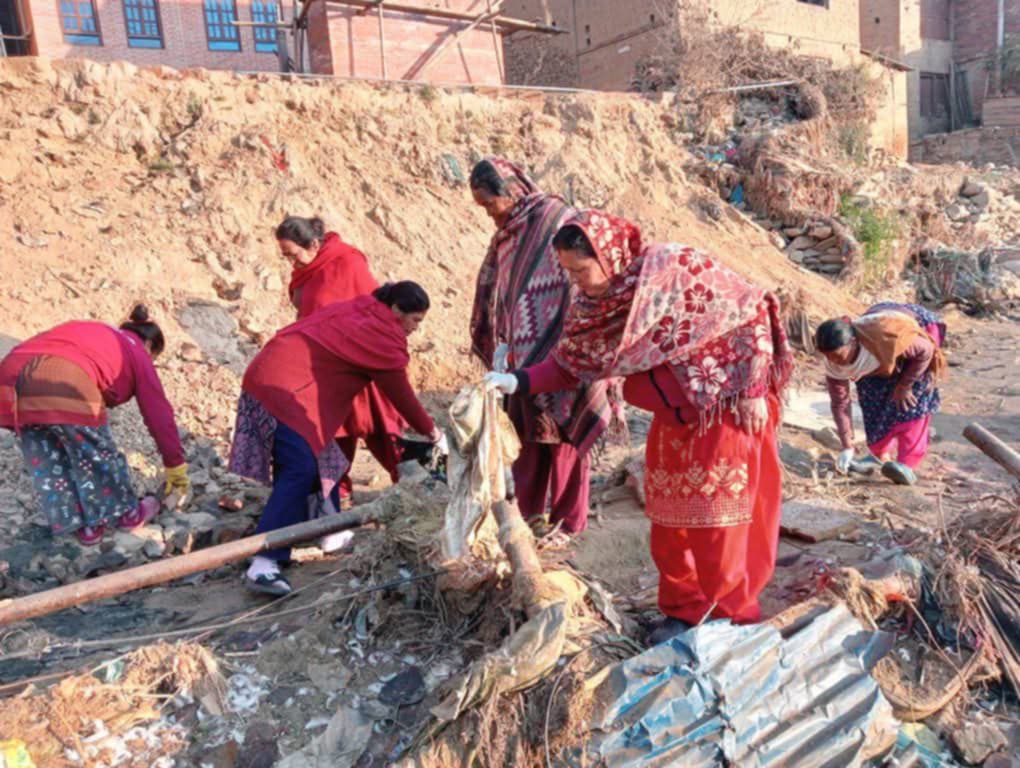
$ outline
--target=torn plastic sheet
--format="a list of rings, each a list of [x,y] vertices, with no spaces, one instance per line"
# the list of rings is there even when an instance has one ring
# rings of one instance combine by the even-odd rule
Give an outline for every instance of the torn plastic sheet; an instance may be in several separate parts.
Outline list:
[[[568,604],[564,601],[548,605],[511,635],[498,650],[488,654],[477,661],[452,684],[446,698],[431,710],[437,720],[449,722],[457,719],[464,711],[494,696],[523,688],[539,679],[554,667],[564,650],[568,627]]]
[[[341,707],[332,717],[325,731],[302,750],[289,755],[277,764],[278,768],[353,768],[366,748],[372,735],[373,721],[356,709],[349,707]]]
[[[787,765],[858,767],[894,745],[899,725],[869,670],[889,649],[892,640],[886,633],[866,631],[842,604],[820,614],[786,639],[771,625],[737,626],[721,621],[705,624],[612,667],[596,691],[590,748],[610,768],[739,765],[746,768]]]
[[[494,392],[486,392],[482,384],[461,389],[449,411],[454,438],[449,465],[450,502],[447,509],[442,537],[443,557],[453,559],[469,555],[479,529],[488,521],[494,538],[495,526],[492,516],[492,505],[508,497],[510,482],[510,467],[520,453],[520,443],[512,424],[500,405],[501,396]]]

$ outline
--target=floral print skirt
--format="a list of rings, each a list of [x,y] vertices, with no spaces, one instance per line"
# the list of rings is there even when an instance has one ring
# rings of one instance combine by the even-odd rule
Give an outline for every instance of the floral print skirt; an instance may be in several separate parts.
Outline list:
[[[41,505],[54,535],[68,534],[84,526],[92,527],[117,521],[121,516],[135,508],[138,502],[125,457],[118,450],[108,425],[93,427],[74,425],[36,425],[21,427],[19,440],[25,463]]]

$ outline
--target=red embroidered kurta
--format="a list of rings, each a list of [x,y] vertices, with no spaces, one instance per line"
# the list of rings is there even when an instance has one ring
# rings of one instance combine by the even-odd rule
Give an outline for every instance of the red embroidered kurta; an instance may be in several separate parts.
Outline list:
[[[90,417],[80,412],[46,411],[18,412],[15,420],[15,386],[22,368],[34,358],[47,355],[67,360],[82,369],[97,386],[107,407],[117,407],[136,397],[145,423],[167,467],[178,466],[184,462],[184,454],[172,409],[150,356],[138,335],[99,322],[75,321],[63,324],[37,335],[14,348],[0,364],[0,427],[13,429],[16,424],[23,425],[73,424],[96,427],[108,422],[105,412]]]

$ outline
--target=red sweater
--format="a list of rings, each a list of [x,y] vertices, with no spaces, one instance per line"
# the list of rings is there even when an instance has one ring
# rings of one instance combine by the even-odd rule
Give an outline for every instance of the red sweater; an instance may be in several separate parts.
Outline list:
[[[242,388],[256,399],[279,421],[299,433],[317,455],[321,452],[350,414],[354,397],[373,381],[417,433],[428,435],[435,429],[434,422],[419,402],[407,377],[406,335],[390,309],[370,295],[347,302],[334,303],[281,330],[254,359],[245,373]]]
[[[291,299],[298,310],[299,319],[308,316],[317,310],[331,303],[349,300],[372,292],[378,287],[378,283],[370,271],[367,259],[362,252],[341,240],[337,234],[332,232],[326,234],[316,258],[307,266],[295,268],[292,275],[289,291]]]
[[[87,321],[77,321],[63,324],[36,336],[15,347],[0,364],[0,427],[14,429],[14,388],[23,366],[39,355],[50,355],[64,359],[80,367],[95,382],[107,407],[116,407],[135,397],[146,425],[167,467],[173,467],[184,463],[184,455],[172,407],[168,401],[152,360],[138,336],[102,323]],[[91,419],[80,414],[49,412],[32,414],[32,424],[75,424],[95,427],[106,423],[105,413],[97,419]]]

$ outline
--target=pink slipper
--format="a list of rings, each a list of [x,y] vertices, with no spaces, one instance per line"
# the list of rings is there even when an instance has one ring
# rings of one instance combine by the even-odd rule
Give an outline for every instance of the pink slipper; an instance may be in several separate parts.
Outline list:
[[[103,539],[105,532],[105,525],[102,524],[94,527],[84,526],[76,530],[75,534],[80,544],[84,546],[93,546],[99,544]]]
[[[125,514],[118,520],[117,525],[119,529],[128,531],[136,529],[144,525],[151,520],[158,514],[160,507],[158,500],[154,497],[150,496],[146,496],[139,503],[135,509]]]

